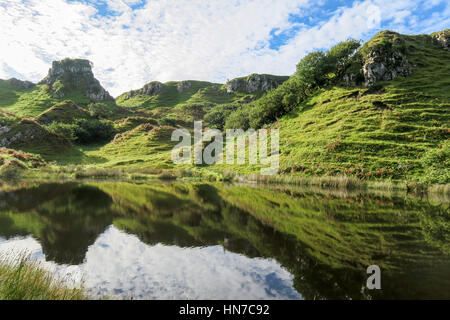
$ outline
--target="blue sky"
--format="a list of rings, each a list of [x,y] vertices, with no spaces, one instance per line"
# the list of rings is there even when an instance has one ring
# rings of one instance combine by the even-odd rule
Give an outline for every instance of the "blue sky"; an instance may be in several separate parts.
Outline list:
[[[45,75],[52,60],[58,60],[67,57],[90,59],[94,64],[94,73],[113,95],[141,86],[147,82],[155,80],[160,81],[194,79],[218,82],[252,73],[292,74],[298,61],[309,52],[328,48],[340,41],[350,38],[368,40],[380,30],[388,29],[408,34],[429,33],[447,28],[450,24],[450,5],[448,0],[361,0],[357,1],[341,0],[322,1],[300,0],[128,0],[53,0],[49,1],[31,0],[0,0],[0,40],[3,45],[0,54],[0,78],[16,77],[38,82]]]

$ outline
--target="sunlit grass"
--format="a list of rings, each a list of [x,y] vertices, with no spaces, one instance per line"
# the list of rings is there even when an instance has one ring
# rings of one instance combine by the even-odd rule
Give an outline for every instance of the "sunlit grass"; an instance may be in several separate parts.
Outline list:
[[[71,288],[62,280],[57,278],[50,272],[46,270],[37,262],[31,260],[27,257],[22,255],[13,257],[0,256],[0,300],[81,300],[88,299],[82,288],[77,287]]]

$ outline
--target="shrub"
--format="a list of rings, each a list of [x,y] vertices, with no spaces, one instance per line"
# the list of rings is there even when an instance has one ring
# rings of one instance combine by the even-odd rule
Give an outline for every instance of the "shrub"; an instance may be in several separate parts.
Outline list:
[[[88,119],[77,119],[71,124],[67,124],[58,122],[54,122],[47,127],[51,132],[61,135],[70,140],[75,141],[81,143],[90,143],[108,140],[112,138],[114,134],[114,129],[113,124],[109,121],[104,120]]]
[[[206,114],[204,119],[209,127],[218,129],[222,130],[225,126],[226,119],[230,116],[229,115],[240,107],[240,105],[236,104],[225,104],[223,105],[219,105],[213,108]]]
[[[450,141],[448,140],[439,148],[433,149],[427,152],[422,159],[422,164],[425,170],[425,178],[426,182],[433,183],[439,183],[443,184],[450,183]]]
[[[241,108],[231,113],[227,119],[226,120],[225,127],[227,128],[236,129],[240,129],[247,130],[250,126],[249,121],[249,117],[250,105],[249,105],[245,107],[247,108]]]
[[[304,57],[296,66],[296,77],[301,81],[309,85],[310,87],[319,86],[325,83],[325,77],[329,69],[327,57],[325,53],[321,51],[313,52]]]

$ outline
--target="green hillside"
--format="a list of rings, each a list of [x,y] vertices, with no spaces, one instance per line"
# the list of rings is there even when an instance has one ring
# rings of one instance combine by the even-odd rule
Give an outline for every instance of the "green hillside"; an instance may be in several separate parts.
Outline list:
[[[217,106],[230,104],[239,105],[245,104],[260,98],[268,89],[276,87],[288,79],[288,77],[269,75],[261,75],[253,74],[248,76],[230,80],[225,85],[201,81],[188,80],[184,81],[172,81],[164,83],[156,82],[150,82],[140,89],[127,92],[117,97],[116,102],[118,106],[126,107],[136,110],[146,111],[152,117],[157,118],[162,120],[162,124],[168,125],[191,126],[193,121],[202,119],[209,112]],[[255,81],[255,87],[249,88],[248,84]],[[264,86],[265,82],[270,82],[271,86]],[[235,90],[228,89],[232,85]]]
[[[433,170],[424,166],[422,161],[427,155],[439,149],[447,154],[446,163],[435,163],[434,166],[442,165],[443,171],[439,182],[448,183],[450,178],[449,170],[450,106],[450,52],[442,49],[428,35],[410,36],[396,36],[404,41],[407,58],[413,66],[412,74],[406,78],[400,77],[392,81],[379,81],[376,86],[369,89],[362,87],[349,88],[340,86],[320,89],[317,93],[279,121],[273,126],[280,129],[281,145],[281,167],[284,172],[300,172],[314,174],[354,174],[363,178],[411,178],[424,175],[424,170]],[[390,34],[382,33],[363,46],[363,52],[385,41],[390,43]]]

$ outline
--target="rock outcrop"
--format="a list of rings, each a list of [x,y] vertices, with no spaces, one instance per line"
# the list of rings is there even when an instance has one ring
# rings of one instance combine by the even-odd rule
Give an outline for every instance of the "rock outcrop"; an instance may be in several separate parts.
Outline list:
[[[82,59],[66,59],[59,61],[54,61],[46,77],[38,83],[48,85],[48,88],[54,98],[64,98],[68,92],[75,91],[81,91],[85,96],[94,101],[98,101],[113,100],[109,93],[103,88],[98,80],[94,76],[92,70],[92,64],[90,61]]]
[[[258,91],[265,92],[276,88],[289,78],[288,77],[274,76],[270,75],[258,74],[253,74],[246,77],[238,78],[230,80],[226,82],[225,87],[228,93],[233,93],[238,91],[248,93],[254,93]]]
[[[181,93],[186,90],[192,87],[190,86],[192,85],[190,81],[180,81],[182,82],[178,82],[177,86],[177,90],[180,94]]]
[[[158,94],[162,92],[164,86],[165,85],[160,82],[156,81],[154,81],[144,85],[141,89],[135,90],[133,90],[127,93],[126,98],[127,99],[129,99],[134,96],[139,95],[144,95],[153,96]]]
[[[29,81],[25,81],[19,80],[15,78],[10,78],[12,79],[4,80],[0,80],[1,81],[12,87],[20,89],[27,89],[32,88],[36,85],[35,84]]]
[[[412,67],[402,49],[402,39],[394,37],[398,34],[391,32],[386,32],[381,36],[386,36],[386,40],[380,45],[373,45],[372,47],[368,47],[367,52],[364,58],[363,71],[366,86],[371,86],[378,81],[389,81],[401,76],[408,77],[412,72]],[[394,35],[392,39],[387,37]]]
[[[28,119],[22,119],[19,123],[11,126],[5,126],[0,128],[0,147],[15,148],[25,146],[47,143],[55,148],[62,147],[66,147],[70,145],[70,143],[67,139],[49,132],[36,122]]]
[[[437,44],[446,50],[450,51],[450,29],[449,29],[433,34],[433,38],[436,44]]]

